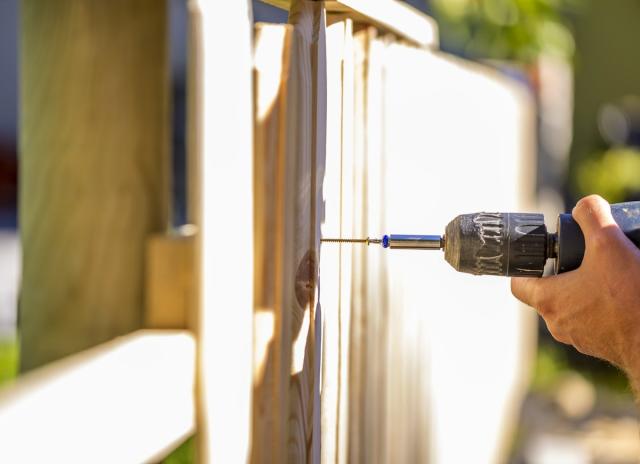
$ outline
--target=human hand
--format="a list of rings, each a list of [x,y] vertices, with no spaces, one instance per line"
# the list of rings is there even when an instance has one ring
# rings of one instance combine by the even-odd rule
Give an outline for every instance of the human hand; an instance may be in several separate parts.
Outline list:
[[[585,239],[585,254],[581,266],[576,270],[550,277],[537,278],[511,278],[511,290],[516,298],[535,308],[545,321],[550,332],[557,341],[572,345],[580,352],[607,360],[628,372],[636,386],[640,385],[640,251],[623,233],[613,219],[609,204],[599,196],[593,195],[581,199],[572,211],[572,215],[582,229]]]

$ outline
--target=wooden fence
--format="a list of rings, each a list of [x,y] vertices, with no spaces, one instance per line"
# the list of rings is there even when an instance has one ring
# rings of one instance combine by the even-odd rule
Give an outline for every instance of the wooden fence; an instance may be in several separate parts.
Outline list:
[[[448,269],[439,255],[391,254],[383,250],[320,244],[321,236],[377,236],[389,232],[438,233],[453,215],[477,209],[523,209],[531,199],[532,105],[524,91],[494,71],[438,53],[437,28],[431,19],[396,0],[267,1],[289,10],[289,25],[252,23],[250,2],[190,0],[188,128],[189,168],[189,228],[166,234],[166,155],[167,151],[166,10],[153,0],[98,2],[66,0],[51,5],[23,0],[21,231],[26,262],[22,286],[23,367],[28,370],[102,342],[106,343],[34,370],[0,392],[0,461],[130,462],[157,461],[196,430],[200,462],[470,462],[489,462],[504,456],[516,408],[524,391],[533,320],[509,298],[505,281],[467,278]],[[127,95],[125,106],[114,105],[113,97]]]

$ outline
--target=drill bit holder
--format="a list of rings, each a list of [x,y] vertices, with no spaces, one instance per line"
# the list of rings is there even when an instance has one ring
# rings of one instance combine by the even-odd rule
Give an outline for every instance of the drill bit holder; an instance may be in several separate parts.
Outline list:
[[[477,275],[492,275],[536,277],[542,275],[547,257],[548,236],[543,214],[519,213],[483,213],[476,213],[459,215],[446,226],[445,260],[456,270]]]

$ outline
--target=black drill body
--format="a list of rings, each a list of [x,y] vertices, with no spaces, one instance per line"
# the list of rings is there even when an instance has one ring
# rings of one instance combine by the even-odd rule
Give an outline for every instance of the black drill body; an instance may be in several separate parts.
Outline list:
[[[580,266],[584,254],[585,246],[583,232],[570,214],[561,214],[557,219],[557,233],[548,233],[542,214],[520,213],[483,213],[462,214],[447,224],[443,244],[446,261],[457,271],[480,275],[492,275],[538,277],[542,277],[547,259],[555,259],[554,273],[560,273],[570,271]],[[613,217],[624,233],[640,249],[640,202],[628,202],[611,205]]]

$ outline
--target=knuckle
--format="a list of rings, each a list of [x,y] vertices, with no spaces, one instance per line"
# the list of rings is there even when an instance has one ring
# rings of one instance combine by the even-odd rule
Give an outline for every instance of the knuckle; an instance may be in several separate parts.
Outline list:
[[[524,303],[528,305],[533,306],[533,298],[535,286],[532,286],[532,282],[528,279],[516,278],[512,278],[511,281],[511,290],[513,295],[517,298]]]
[[[609,204],[601,196],[594,194],[581,198],[576,205],[576,208],[579,208],[581,210],[593,210]]]
[[[547,328],[549,332],[556,341],[561,342],[562,342],[562,332],[556,327],[552,324],[548,322],[547,323]]]
[[[533,292],[532,297],[532,306],[541,314],[549,314],[553,312],[553,304],[545,294],[540,288],[536,288]]]
[[[565,331],[558,327],[552,324],[548,324],[547,326],[553,338],[557,341],[564,344],[571,344],[571,339]]]

